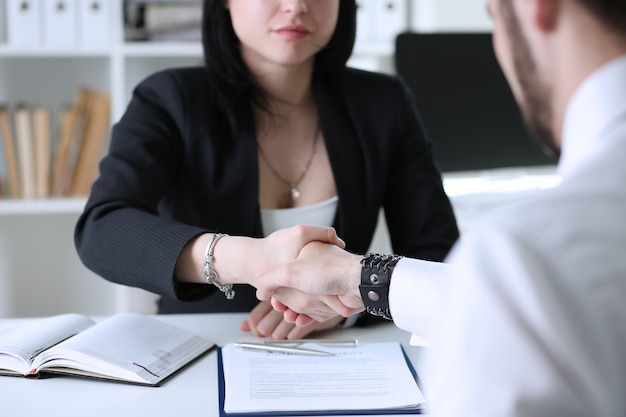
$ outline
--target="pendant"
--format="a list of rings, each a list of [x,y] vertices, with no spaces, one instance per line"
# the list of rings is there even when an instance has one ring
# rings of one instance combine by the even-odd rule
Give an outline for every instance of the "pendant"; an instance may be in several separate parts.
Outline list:
[[[296,188],[296,184],[294,183],[293,182],[290,186],[290,196],[292,201],[294,201],[300,198],[301,194],[300,191]]]

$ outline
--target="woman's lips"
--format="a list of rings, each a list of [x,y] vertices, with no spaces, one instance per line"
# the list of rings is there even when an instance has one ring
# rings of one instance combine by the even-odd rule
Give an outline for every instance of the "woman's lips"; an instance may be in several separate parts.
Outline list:
[[[308,36],[311,32],[306,27],[299,25],[288,25],[278,28],[275,32],[279,35],[288,39],[301,39]]]

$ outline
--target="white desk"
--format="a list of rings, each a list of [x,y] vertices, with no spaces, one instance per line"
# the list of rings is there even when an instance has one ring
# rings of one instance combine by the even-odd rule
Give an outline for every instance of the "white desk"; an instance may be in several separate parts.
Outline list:
[[[216,353],[215,349],[159,387],[145,387],[69,377],[56,377],[35,380],[17,377],[0,377],[0,415],[8,417],[30,416],[97,417],[122,417],[126,416],[141,417],[192,417],[196,416],[209,417],[218,416],[217,373]],[[184,315],[160,315],[154,317],[190,330],[221,346],[230,342],[253,339],[250,334],[239,331],[239,324],[247,315],[243,313],[230,314]],[[392,323],[385,323],[368,328],[356,328],[326,332],[319,337],[355,338],[362,342],[397,341],[403,344],[414,365],[418,366],[418,357],[423,348],[409,346],[409,334],[396,328]],[[0,326],[14,324],[18,319],[2,319]]]

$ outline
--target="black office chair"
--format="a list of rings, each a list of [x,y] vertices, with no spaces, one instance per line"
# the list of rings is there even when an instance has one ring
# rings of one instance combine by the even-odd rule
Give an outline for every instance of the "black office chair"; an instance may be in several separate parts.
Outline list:
[[[435,144],[436,157],[443,172],[492,169],[496,168],[547,165],[554,165],[555,161],[547,157],[530,137],[508,85],[495,58],[490,33],[402,33],[396,37],[395,63],[397,72],[407,83],[412,90],[427,132]]]

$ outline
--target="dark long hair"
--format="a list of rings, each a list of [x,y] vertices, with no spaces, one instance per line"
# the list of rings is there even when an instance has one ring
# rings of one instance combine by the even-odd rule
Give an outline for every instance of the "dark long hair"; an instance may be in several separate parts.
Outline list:
[[[243,60],[240,49],[240,42],[234,31],[229,11],[224,5],[224,0],[204,0],[203,12],[202,37],[205,64],[217,108],[228,118],[231,129],[241,125],[241,118],[248,117],[253,106],[269,112],[267,95],[258,85]],[[339,10],[338,19],[334,34],[326,47],[317,54],[314,65],[314,76],[329,76],[342,70],[351,55],[354,46],[356,29],[356,0],[339,0]]]

